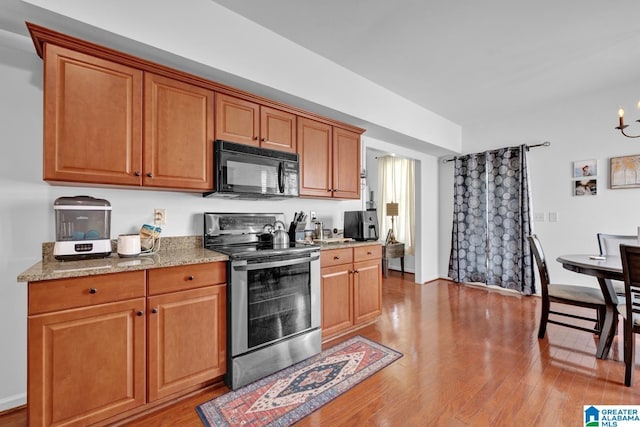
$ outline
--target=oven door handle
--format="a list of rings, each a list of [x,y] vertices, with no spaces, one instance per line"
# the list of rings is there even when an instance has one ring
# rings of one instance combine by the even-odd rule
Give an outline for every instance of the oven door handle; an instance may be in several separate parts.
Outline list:
[[[270,268],[288,266],[312,262],[319,259],[319,254],[313,254],[308,257],[300,258],[296,258],[288,260],[277,261],[271,262],[263,262],[252,264],[248,264],[246,260],[236,261],[232,262],[232,269],[239,271],[246,271]]]

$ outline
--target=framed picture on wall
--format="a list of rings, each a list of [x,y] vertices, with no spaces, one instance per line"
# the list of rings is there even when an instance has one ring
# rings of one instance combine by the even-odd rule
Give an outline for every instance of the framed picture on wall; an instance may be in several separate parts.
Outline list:
[[[640,187],[640,154],[618,157],[614,157],[610,159],[610,189],[632,188],[636,188]]]
[[[597,176],[597,160],[591,159],[592,160],[573,161],[573,177],[576,178],[595,176]]]
[[[585,179],[579,180],[574,181],[574,196],[582,196],[597,195],[597,179]]]

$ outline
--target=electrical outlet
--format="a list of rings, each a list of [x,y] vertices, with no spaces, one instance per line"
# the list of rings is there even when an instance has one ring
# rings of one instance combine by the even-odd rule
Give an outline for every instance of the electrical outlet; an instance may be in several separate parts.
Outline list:
[[[165,225],[166,223],[166,209],[162,208],[157,208],[155,209],[154,210],[154,225]]]

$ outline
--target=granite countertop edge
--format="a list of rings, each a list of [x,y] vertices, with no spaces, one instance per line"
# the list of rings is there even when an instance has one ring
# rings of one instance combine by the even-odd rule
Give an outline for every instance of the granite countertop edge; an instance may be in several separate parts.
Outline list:
[[[228,261],[228,256],[218,252],[206,249],[202,245],[201,235],[174,238],[164,238],[160,250],[154,254],[131,257],[119,257],[114,246],[111,255],[105,258],[71,261],[60,261],[53,258],[52,253],[53,245],[49,242],[43,244],[43,256],[41,260],[17,276],[17,282],[31,282],[98,275],[170,267],[224,261]]]
[[[52,249],[52,243],[43,243],[43,259],[17,276],[17,282],[32,282],[79,277],[170,267],[215,262],[225,262],[229,259],[227,255],[202,247],[202,241],[196,236],[180,238],[162,238],[169,242],[166,248],[161,248],[156,254],[126,258],[121,257],[114,251],[106,258],[72,261],[60,261],[53,258],[51,253]],[[345,242],[320,243],[320,250],[327,250],[372,245],[382,245],[382,241],[345,241]]]
[[[347,248],[354,247],[362,246],[379,245],[383,245],[383,241],[368,241],[348,241],[342,242],[320,243],[320,250],[326,250]]]

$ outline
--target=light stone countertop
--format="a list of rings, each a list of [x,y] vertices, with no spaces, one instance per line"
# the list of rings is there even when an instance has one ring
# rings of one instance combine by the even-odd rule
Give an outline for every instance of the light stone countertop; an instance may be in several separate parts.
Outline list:
[[[383,245],[383,241],[347,241],[343,242],[322,243],[318,242],[320,246],[320,250],[326,250],[347,248],[354,247],[362,246],[379,245]]]
[[[52,255],[53,243],[43,243],[43,259],[17,276],[17,282],[30,282],[123,272],[204,263],[223,261],[228,261],[228,256],[202,247],[202,236],[197,236],[177,237],[179,238],[166,237],[162,238],[160,249],[156,254],[126,258],[120,258],[114,250],[109,257],[98,259],[71,261],[63,261],[55,260]]]
[[[158,253],[152,255],[123,258],[118,256],[114,246],[112,254],[107,258],[73,261],[61,261],[54,259],[52,254],[53,246],[52,242],[43,243],[43,259],[20,274],[17,278],[17,282],[31,282],[105,274],[203,263],[223,261],[228,261],[228,256],[202,247],[202,236],[187,236],[185,237],[163,237]],[[320,250],[327,250],[372,245],[382,245],[382,241],[347,241],[345,242],[319,243]]]

